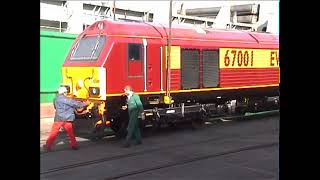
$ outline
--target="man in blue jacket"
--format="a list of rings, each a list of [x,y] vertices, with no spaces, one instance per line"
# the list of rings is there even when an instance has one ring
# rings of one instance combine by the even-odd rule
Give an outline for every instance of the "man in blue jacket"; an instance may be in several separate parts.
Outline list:
[[[132,87],[127,85],[126,87],[125,85],[124,91],[127,97],[127,105],[122,107],[123,110],[128,109],[129,117],[129,121],[127,131],[126,141],[123,147],[129,147],[130,145],[130,140],[132,139],[134,140],[136,145],[141,144],[142,144],[141,136],[140,131],[139,125],[139,121],[138,117],[140,113],[143,120],[145,119],[143,106],[141,102],[140,97],[132,91]]]
[[[74,112],[75,108],[82,108],[88,105],[88,103],[84,103],[71,99],[66,96],[67,90],[65,87],[60,87],[58,91],[58,95],[54,101],[54,106],[56,110],[54,120],[50,134],[47,140],[45,145],[42,147],[47,151],[51,151],[51,147],[58,134],[61,127],[63,127],[67,133],[70,139],[71,144],[70,144],[72,149],[77,150],[78,148],[76,140],[73,132],[73,128],[72,124],[75,118],[75,116]]]

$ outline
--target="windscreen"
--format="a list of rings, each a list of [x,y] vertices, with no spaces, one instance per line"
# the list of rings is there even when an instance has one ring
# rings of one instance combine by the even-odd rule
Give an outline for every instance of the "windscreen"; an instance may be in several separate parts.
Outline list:
[[[104,35],[100,35],[102,36],[90,36],[82,37],[73,50],[72,54],[71,55],[70,60],[75,61],[93,61],[97,60],[99,56],[101,51],[104,46],[106,40],[106,36]]]

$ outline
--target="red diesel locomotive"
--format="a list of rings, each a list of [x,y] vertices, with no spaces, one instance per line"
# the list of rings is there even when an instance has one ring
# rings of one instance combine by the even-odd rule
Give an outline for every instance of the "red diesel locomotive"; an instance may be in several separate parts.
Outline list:
[[[248,32],[233,30],[205,29],[188,27],[181,25],[174,25],[172,29],[170,62],[167,61],[167,53],[169,28],[163,25],[143,22],[132,22],[104,20],[93,24],[86,29],[77,37],[68,54],[62,68],[63,81],[61,86],[66,86],[69,90],[68,95],[73,98],[83,100],[87,99],[92,103],[86,110],[79,111],[75,123],[75,132],[87,131],[93,134],[102,134],[108,129],[112,129],[117,135],[121,135],[125,132],[127,120],[126,113],[121,110],[121,106],[126,102],[122,92],[125,85],[131,85],[136,93],[140,95],[145,110],[146,118],[141,125],[151,125],[155,128],[165,124],[170,124],[183,120],[190,120],[195,123],[202,123],[205,118],[216,116],[221,116],[261,111],[279,108],[279,84],[280,80],[278,51],[279,47],[279,40],[278,35],[267,33]]]

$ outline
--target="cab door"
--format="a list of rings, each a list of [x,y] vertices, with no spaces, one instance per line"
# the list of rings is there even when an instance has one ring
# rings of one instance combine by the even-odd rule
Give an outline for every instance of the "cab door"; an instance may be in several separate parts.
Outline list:
[[[127,68],[128,78],[128,82],[127,84],[132,86],[134,91],[143,91],[144,87],[144,47],[142,42],[140,43],[128,43],[127,50],[128,48],[127,55]]]

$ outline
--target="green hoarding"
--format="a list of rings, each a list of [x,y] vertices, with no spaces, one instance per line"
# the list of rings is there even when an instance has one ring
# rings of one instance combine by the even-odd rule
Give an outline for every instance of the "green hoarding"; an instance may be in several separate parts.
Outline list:
[[[76,34],[68,34],[64,33],[54,32],[41,31],[40,34],[40,103],[51,103],[62,80],[61,72],[61,68],[69,50],[73,42],[77,36]]]

